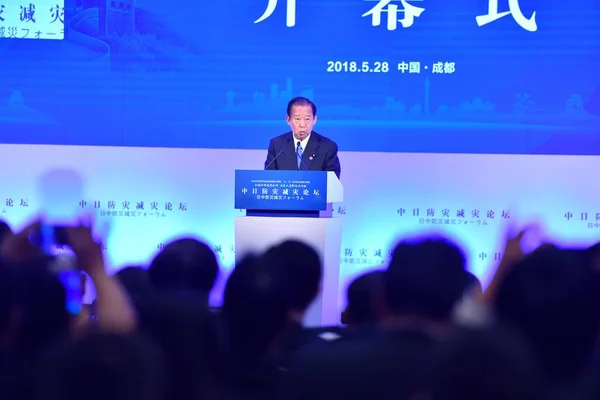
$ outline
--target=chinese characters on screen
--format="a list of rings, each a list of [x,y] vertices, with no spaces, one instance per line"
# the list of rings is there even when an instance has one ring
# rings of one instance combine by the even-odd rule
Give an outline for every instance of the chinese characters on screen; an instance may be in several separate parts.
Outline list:
[[[409,28],[415,24],[415,20],[421,16],[426,10],[424,6],[425,0],[379,0],[376,4],[361,15],[362,18],[370,18],[372,27],[380,27],[385,13],[386,26],[388,31],[396,31],[400,26],[403,28]],[[479,27],[487,25],[506,16],[511,15],[516,23],[523,29],[530,32],[537,32],[536,11],[528,18],[524,15],[520,7],[519,0],[506,0],[508,11],[499,12],[499,0],[488,0],[487,14],[474,16],[474,20]],[[286,26],[290,28],[296,26],[296,16],[297,0],[285,0],[286,4]],[[279,0],[268,0],[266,10],[254,23],[260,23],[272,16],[276,9]],[[373,0],[362,0],[366,3],[373,3]]]
[[[401,217],[409,217],[418,218],[419,224],[424,225],[459,225],[482,226],[487,226],[498,219],[510,219],[510,210],[505,210],[498,211],[491,209],[480,209],[476,208],[469,210],[462,208],[454,210],[445,208],[438,210],[431,208],[422,209],[420,208],[397,208],[397,214]]]
[[[29,202],[28,198],[20,197],[22,198],[17,198],[7,197],[1,209],[1,214],[9,214],[12,210],[19,209],[29,208]]]
[[[433,63],[431,66],[417,61],[409,61],[411,62],[402,61],[398,63],[395,68],[390,68],[390,63],[378,61],[374,62],[364,61],[360,62],[352,61],[328,61],[326,71],[334,73],[387,73],[394,70],[400,71],[403,74],[419,74],[426,71],[430,71],[434,74],[454,74],[456,71],[456,63],[451,61]]]
[[[184,212],[188,211],[188,207],[187,202],[173,202],[169,201],[162,203],[155,201],[148,202],[142,201],[91,201],[81,200],[78,205],[82,209],[93,209],[102,217],[128,217],[132,218],[139,217],[167,217],[174,212]]]
[[[241,189],[242,194],[247,195],[248,193],[260,200],[303,200],[311,196],[320,196],[320,189],[310,189],[307,185],[300,182],[285,182],[280,184],[256,183],[251,189],[245,188]]]
[[[21,3],[14,0],[0,0],[0,39],[51,39],[60,40],[64,39],[64,2],[58,5],[55,0],[39,0],[34,3],[25,2]]]

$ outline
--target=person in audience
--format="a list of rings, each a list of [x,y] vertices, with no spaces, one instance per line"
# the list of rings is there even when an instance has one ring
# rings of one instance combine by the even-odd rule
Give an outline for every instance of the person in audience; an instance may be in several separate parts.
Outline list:
[[[584,263],[581,251],[570,251],[548,246],[537,250],[515,263],[505,275],[498,288],[493,305],[493,309],[499,321],[521,334],[526,340],[541,367],[549,389],[549,393],[558,398],[589,398],[590,393],[597,390],[594,378],[590,378],[590,369],[600,323],[600,273]]]
[[[19,331],[19,322],[22,308],[19,301],[19,293],[17,273],[13,265],[0,261],[0,399],[13,400],[26,399],[27,377],[29,371],[23,359],[17,352],[15,347],[18,339]]]
[[[73,315],[67,305],[66,291],[54,268],[58,258],[48,255],[29,240],[33,231],[39,228],[39,222],[34,222],[18,232],[7,235],[0,245],[0,251],[3,269],[11,264],[14,272],[11,284],[16,292],[15,303],[12,309],[17,311],[16,318],[9,319],[13,324],[7,328],[7,332],[16,332],[16,336],[10,346],[11,352],[18,360],[12,371],[18,374],[17,382],[27,382],[27,375],[33,371],[43,353],[58,341],[74,333],[69,330]],[[78,263],[91,277],[97,290],[99,306],[99,314],[103,316],[98,326],[106,332],[121,333],[129,333],[135,329],[137,321],[134,311],[120,285],[106,274],[100,245],[92,238],[91,227],[80,225],[66,228],[66,232],[69,245],[77,257]],[[17,398],[28,399],[33,396],[31,384],[17,384],[13,393],[18,393]]]
[[[526,255],[521,242],[529,227],[507,237],[503,257],[485,291],[474,274],[468,272],[464,253],[453,242],[441,237],[401,238],[385,270],[371,271],[354,280],[348,288],[348,304],[342,315],[346,327],[304,327],[303,322],[320,289],[324,266],[315,250],[301,241],[287,240],[258,255],[248,255],[235,266],[225,285],[222,308],[216,313],[209,309],[208,298],[219,272],[216,255],[206,244],[190,238],[177,239],[156,256],[149,267],[126,267],[113,276],[107,274],[101,245],[93,238],[90,224],[83,223],[64,229],[76,259],[67,271],[81,272],[82,295],[87,275],[96,289],[96,321],[93,325],[72,323],[90,319],[82,313],[75,315],[69,288],[56,266],[66,267],[61,257],[50,255],[29,239],[41,227],[37,221],[14,233],[0,222],[0,400],[44,400],[80,398],[166,400],[226,399],[253,400],[351,399],[466,400],[593,400],[600,399],[600,359],[597,354],[600,311],[600,244],[586,249],[564,249],[545,244]]]
[[[435,353],[432,369],[430,385],[425,399],[436,400],[543,400],[543,383],[539,369],[529,348],[516,336],[498,326],[489,327],[460,329],[451,335],[446,342],[441,343]]]
[[[267,262],[285,270],[286,275],[295,283],[288,288],[288,303],[290,307],[288,313],[289,327],[281,356],[283,357],[281,361],[283,367],[287,362],[283,358],[313,339],[326,328],[304,328],[303,323],[306,312],[320,292],[323,269],[319,255],[311,246],[296,240],[287,240],[268,249],[263,256]]]
[[[152,261],[148,270],[149,279],[153,286],[159,290],[174,293],[183,293],[201,298],[208,304],[209,295],[215,283],[219,273],[219,268],[216,256],[208,245],[193,238],[181,238],[167,245]]]
[[[463,253],[456,245],[444,239],[433,238],[414,242],[408,241],[399,243],[393,252],[391,261],[384,278],[385,299],[387,314],[381,323],[381,329],[363,340],[341,341],[335,346],[323,346],[300,349],[290,369],[290,378],[285,394],[291,399],[371,398],[386,399],[407,399],[426,387],[427,372],[431,365],[432,352],[436,345],[451,329],[452,308],[463,294],[464,286],[459,284],[463,281],[466,261]]]
[[[35,399],[44,400],[78,400],[82,399],[95,400],[160,400],[165,399],[163,384],[164,371],[161,367],[161,352],[151,341],[139,335],[121,335],[98,333],[92,333],[78,340],[70,340],[56,346],[44,356],[40,365],[40,373],[35,382]]]
[[[167,292],[141,298],[138,310],[140,331],[155,340],[164,352],[163,362],[165,374],[165,399],[172,400],[189,400],[218,398],[222,380],[222,361],[219,357],[220,342],[215,320],[208,310],[205,302],[201,299],[196,297],[180,296]]]
[[[123,286],[135,304],[141,299],[150,295],[154,288],[154,287],[150,281],[148,271],[142,266],[126,266],[118,271],[115,276]]]
[[[350,284],[347,289],[347,306],[343,312],[341,320],[342,324],[353,327],[371,326],[379,322],[382,316],[382,309],[384,301],[383,296],[383,290],[385,271],[380,270],[370,271],[361,275]]]
[[[236,265],[226,284],[223,301],[222,314],[226,335],[227,380],[226,385],[232,399],[278,399],[279,387],[283,372],[278,367],[279,358],[287,333],[296,326],[289,318],[291,306],[289,294],[299,288],[293,268],[288,269],[279,262],[274,262],[272,257],[249,255]]]
[[[337,143],[311,130],[317,121],[317,109],[315,104],[309,99],[302,97],[297,97],[290,100],[287,107],[286,120],[292,131],[271,139],[265,163],[265,170],[306,170],[333,171],[339,179],[341,173],[341,168],[338,156],[338,148]]]

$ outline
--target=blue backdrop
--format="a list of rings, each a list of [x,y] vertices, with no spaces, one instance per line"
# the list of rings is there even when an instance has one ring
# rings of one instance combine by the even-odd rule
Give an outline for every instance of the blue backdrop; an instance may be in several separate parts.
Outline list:
[[[49,24],[49,18],[57,18],[56,8],[45,0],[22,1],[27,13],[9,17],[18,0],[0,0],[0,38],[0,55],[0,143],[266,149],[269,138],[286,130],[283,120],[286,102],[294,95],[304,95],[316,100],[321,118],[315,129],[337,141],[343,151],[366,151],[581,154],[600,154],[600,4],[595,0],[581,0],[566,4],[558,0],[498,0],[497,13],[491,6],[492,0],[423,1],[301,0],[179,0],[175,2],[152,0],[66,0],[64,6],[64,40],[31,40],[37,24]]]

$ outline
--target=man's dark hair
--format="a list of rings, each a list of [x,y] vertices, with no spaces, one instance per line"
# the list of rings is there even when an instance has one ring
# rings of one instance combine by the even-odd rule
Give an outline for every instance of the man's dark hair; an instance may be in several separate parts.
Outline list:
[[[360,324],[371,323],[376,321],[376,315],[374,315],[374,300],[378,292],[383,290],[383,284],[385,275],[385,271],[379,270],[366,272],[351,282],[347,290],[347,300],[348,304],[347,311],[349,311],[353,323]]]
[[[290,305],[293,310],[304,310],[308,308],[315,298],[319,291],[323,272],[320,258],[316,251],[310,246],[302,242],[294,240],[288,240],[268,249],[264,256],[266,260],[279,268],[284,269],[286,274],[290,276],[294,284],[289,293],[290,299]]]
[[[218,276],[219,270],[217,259],[213,251],[208,245],[193,238],[181,238],[167,245],[153,260],[148,270],[150,281],[154,287],[171,291],[181,290],[206,295],[210,293]]]
[[[120,282],[127,292],[130,297],[135,301],[147,296],[151,294],[153,287],[149,279],[147,270],[141,266],[127,266],[117,272],[115,276]]]
[[[287,114],[290,118],[292,115],[292,110],[294,106],[310,106],[312,110],[313,116],[314,118],[317,114],[317,108],[315,104],[310,100],[308,98],[302,97],[295,97],[289,101],[287,108]]]
[[[464,288],[464,292],[468,292],[470,291],[477,290],[477,292],[481,292],[483,289],[482,285],[479,279],[472,272],[465,270],[463,286]]]
[[[457,301],[462,298],[464,289],[465,266],[466,260],[462,250],[455,244],[439,237],[418,242],[401,242],[393,251],[392,258],[385,277],[385,287],[386,301],[391,312],[398,315],[414,315],[438,321],[446,321],[451,317],[451,313]]]

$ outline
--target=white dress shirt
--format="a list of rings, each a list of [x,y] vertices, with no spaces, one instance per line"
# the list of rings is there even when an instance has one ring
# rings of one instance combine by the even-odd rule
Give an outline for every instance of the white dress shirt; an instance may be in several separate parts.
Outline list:
[[[299,142],[302,149],[303,154],[304,152],[307,144],[309,140],[311,135],[309,134],[307,137],[302,140],[298,140],[295,136],[293,136],[294,142],[294,151],[296,152],[297,147]]]

